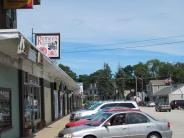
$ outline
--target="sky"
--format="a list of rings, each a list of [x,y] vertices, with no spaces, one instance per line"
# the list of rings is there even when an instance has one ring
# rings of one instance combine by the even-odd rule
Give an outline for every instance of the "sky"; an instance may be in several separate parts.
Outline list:
[[[103,68],[103,64],[106,63],[110,65],[113,73],[117,72],[118,66],[134,65],[140,62],[146,63],[149,59],[159,59],[159,60],[171,63],[182,62],[184,61],[184,20],[183,16],[184,10],[183,6],[184,2],[183,0],[41,0],[41,5],[33,7],[33,9],[19,10],[17,14],[18,28],[23,34],[29,38],[31,38],[31,29],[33,28],[35,33],[54,33],[59,32],[61,35],[61,59],[57,62],[68,66],[79,75],[86,74],[90,74],[98,70]]]

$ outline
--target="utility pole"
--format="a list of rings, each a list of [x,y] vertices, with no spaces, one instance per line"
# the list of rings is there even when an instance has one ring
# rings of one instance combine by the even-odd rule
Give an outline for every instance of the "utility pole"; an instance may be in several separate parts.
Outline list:
[[[135,76],[135,80],[136,86],[135,90],[136,96],[136,102],[137,100],[137,76]]]
[[[32,43],[34,43],[34,31],[32,27]]]

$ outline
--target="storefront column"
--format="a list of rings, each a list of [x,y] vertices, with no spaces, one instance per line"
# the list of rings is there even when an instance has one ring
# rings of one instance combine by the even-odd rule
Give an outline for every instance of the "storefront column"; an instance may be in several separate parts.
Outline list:
[[[44,82],[43,78],[40,78],[40,82],[41,90],[40,88],[41,92],[41,120],[44,121],[45,121],[45,105],[44,92]]]
[[[54,83],[51,83],[51,107],[52,117],[52,121],[56,120],[55,119],[55,113],[54,106],[55,106],[54,102],[55,104],[54,99]]]
[[[18,78],[19,92],[19,109],[20,115],[19,113],[20,127],[20,136],[23,137],[24,135],[24,94],[23,89],[24,91],[24,84],[23,86],[24,82],[23,77],[23,72],[24,71],[18,70]]]

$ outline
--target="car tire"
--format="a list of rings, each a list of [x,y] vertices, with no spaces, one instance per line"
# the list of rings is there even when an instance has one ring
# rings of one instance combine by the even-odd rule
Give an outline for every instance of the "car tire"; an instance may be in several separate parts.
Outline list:
[[[89,135],[87,136],[83,137],[85,138],[97,138],[95,136]]]
[[[157,133],[153,133],[149,134],[147,138],[161,138],[161,136]]]

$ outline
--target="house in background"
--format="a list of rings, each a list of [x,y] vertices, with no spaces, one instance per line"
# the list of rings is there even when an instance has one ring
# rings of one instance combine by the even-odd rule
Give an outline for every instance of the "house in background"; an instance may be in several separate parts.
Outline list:
[[[147,94],[147,96],[151,99],[153,99],[153,95],[164,88],[170,87],[169,86],[170,84],[165,80],[150,80],[150,81],[146,88]]]
[[[158,100],[162,102],[169,102],[169,103],[174,100],[184,100],[184,84],[176,84],[178,85],[174,84],[176,85],[172,85],[164,88],[160,90],[153,95],[155,97],[156,101]]]
[[[91,83],[89,87],[86,91],[86,95],[85,93],[87,99],[90,100],[98,100],[99,98],[99,92],[97,86],[97,84],[95,83]]]

